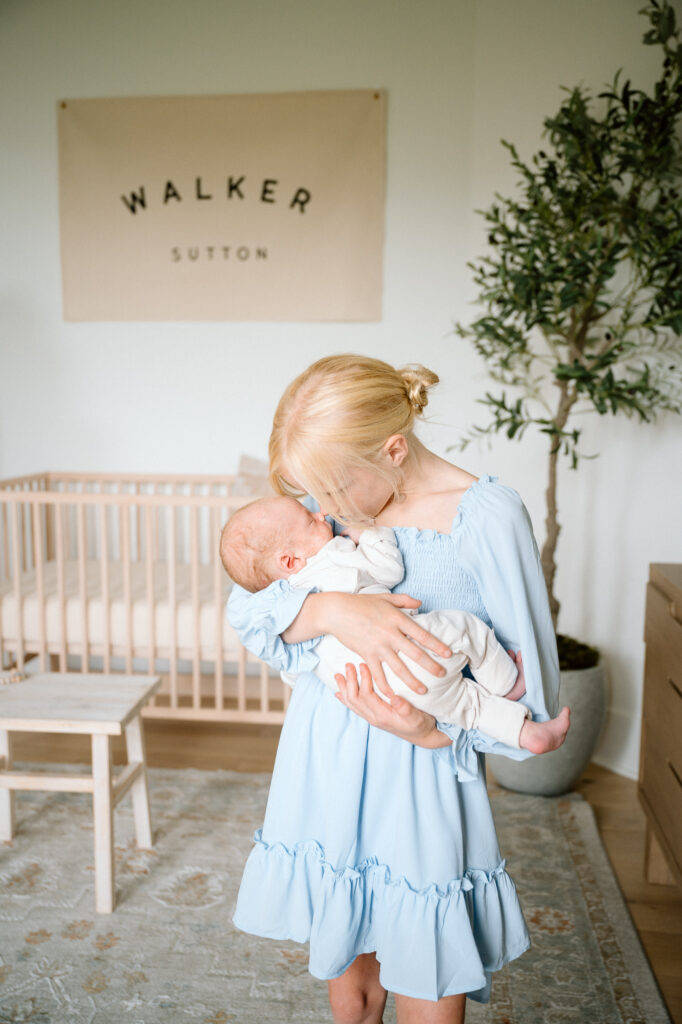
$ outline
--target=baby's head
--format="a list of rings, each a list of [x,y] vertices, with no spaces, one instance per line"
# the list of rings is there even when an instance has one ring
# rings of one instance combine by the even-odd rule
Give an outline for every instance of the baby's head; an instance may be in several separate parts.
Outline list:
[[[332,528],[321,513],[313,514],[293,497],[270,497],[257,500],[237,510],[224,526],[220,541],[220,554],[223,566],[230,577],[246,590],[253,592],[263,589],[276,579],[284,579],[303,568],[308,558],[316,554],[333,536]]]

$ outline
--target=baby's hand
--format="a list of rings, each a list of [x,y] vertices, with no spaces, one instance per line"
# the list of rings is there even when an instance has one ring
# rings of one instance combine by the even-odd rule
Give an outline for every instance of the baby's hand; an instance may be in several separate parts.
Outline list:
[[[350,538],[356,545],[359,541],[360,536],[364,531],[367,527],[361,527],[357,528],[351,527],[346,527],[342,532],[342,536],[346,536]]]

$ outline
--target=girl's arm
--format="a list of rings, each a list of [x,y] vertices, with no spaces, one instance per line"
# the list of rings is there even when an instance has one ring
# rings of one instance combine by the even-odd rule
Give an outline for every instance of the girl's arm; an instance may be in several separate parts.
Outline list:
[[[493,483],[480,490],[474,516],[463,515],[459,540],[459,548],[463,564],[474,576],[495,633],[505,649],[513,648],[522,652],[526,686],[523,702],[530,708],[536,720],[543,721],[555,716],[558,709],[559,669],[555,635],[540,558],[529,515],[518,493],[509,487]]]
[[[252,653],[280,671],[295,672],[315,669],[318,660],[312,649],[315,645],[314,634],[308,634],[301,642],[288,644],[282,640],[281,634],[297,616],[307,597],[306,590],[296,590],[284,581],[277,581],[258,593],[251,593],[234,583],[227,604],[227,615],[242,644]]]
[[[444,674],[442,668],[412,641],[416,641],[443,656],[450,654],[445,645],[413,622],[400,608],[418,607],[419,602],[405,594],[353,595],[338,593],[314,593],[294,588],[281,579],[263,590],[253,594],[234,584],[228,602],[228,619],[246,648],[278,670],[291,672],[314,671],[319,661],[314,651],[317,638],[330,632],[374,668],[375,678],[385,694],[390,697],[393,692],[385,680],[381,661],[389,663],[408,686],[422,693],[423,688],[396,654],[400,649],[436,675]]]
[[[505,649],[521,650],[523,657],[526,692],[520,701],[531,709],[534,721],[545,721],[558,713],[559,670],[555,636],[540,559],[528,513],[517,491],[492,481],[477,490],[477,500],[464,506],[456,538],[461,564],[475,579],[495,633]],[[455,726],[439,723],[438,728],[452,737],[454,757],[460,779],[477,772],[476,751],[500,754],[520,761],[532,755],[529,751],[510,747],[477,730],[464,731]]]

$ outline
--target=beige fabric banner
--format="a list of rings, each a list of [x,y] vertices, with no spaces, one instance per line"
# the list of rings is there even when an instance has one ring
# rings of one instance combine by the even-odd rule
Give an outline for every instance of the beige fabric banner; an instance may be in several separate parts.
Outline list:
[[[385,189],[385,143],[386,97],[383,91],[356,90],[258,95],[69,100],[58,103],[61,238],[64,317],[68,321],[127,320],[375,321],[381,319]]]

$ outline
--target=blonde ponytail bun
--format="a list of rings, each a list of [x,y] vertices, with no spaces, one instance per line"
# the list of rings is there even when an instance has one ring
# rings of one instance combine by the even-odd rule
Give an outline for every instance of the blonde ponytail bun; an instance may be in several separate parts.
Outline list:
[[[416,414],[421,414],[428,403],[428,389],[439,382],[439,377],[433,372],[419,364],[411,364],[398,370],[402,379],[408,399]]]

